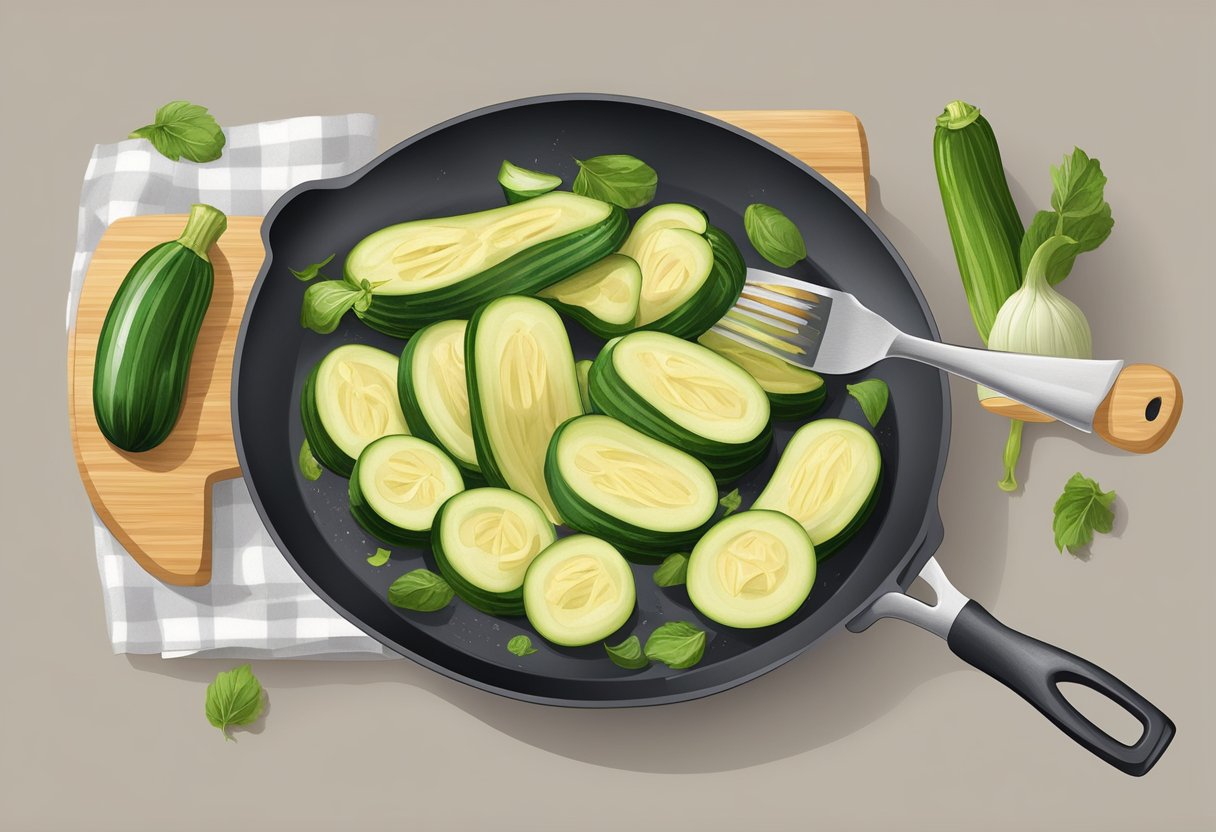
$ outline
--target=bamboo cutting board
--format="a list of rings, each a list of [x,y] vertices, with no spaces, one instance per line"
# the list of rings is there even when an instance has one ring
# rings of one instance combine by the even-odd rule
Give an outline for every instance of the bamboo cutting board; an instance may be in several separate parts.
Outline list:
[[[142,567],[165,583],[194,586],[207,584],[211,573],[211,493],[214,482],[241,476],[233,438],[230,410],[231,373],[236,339],[250,291],[262,264],[261,217],[229,217],[227,230],[210,253],[215,273],[215,290],[194,352],[181,418],[163,445],[142,454],[125,453],[106,442],[98,429],[92,410],[93,370],[101,326],[116,291],[133,263],[152,246],[178,237],[185,224],[186,214],[141,216],[118,220],[107,229],[91,259],[81,294],[76,321],[69,335],[68,371],[71,429],[78,468],[92,504],[106,526]],[[869,162],[864,130],[856,117],[845,111],[785,110],[757,111],[735,110],[708,113],[743,128],[790,152],[829,179],[864,210],[867,206]]]

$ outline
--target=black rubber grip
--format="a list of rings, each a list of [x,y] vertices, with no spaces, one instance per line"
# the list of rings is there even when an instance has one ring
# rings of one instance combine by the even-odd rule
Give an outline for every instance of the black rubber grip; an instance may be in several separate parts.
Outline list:
[[[952,625],[947,641],[952,651],[969,664],[996,679],[1024,698],[1076,742],[1115,767],[1133,776],[1141,776],[1149,771],[1165,751],[1175,733],[1175,725],[1165,714],[1112,674],[1077,656],[1027,636],[1002,624],[975,601],[968,601]],[[1142,735],[1133,745],[1126,745],[1101,730],[1071,705],[1058,688],[1061,681],[1081,684],[1107,697],[1133,715],[1142,724]]]

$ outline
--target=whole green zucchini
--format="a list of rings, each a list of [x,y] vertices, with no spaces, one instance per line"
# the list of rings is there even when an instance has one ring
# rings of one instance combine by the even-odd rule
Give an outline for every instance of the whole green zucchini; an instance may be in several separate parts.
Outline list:
[[[1019,251],[1024,229],[1006,182],[999,149],[993,130],[978,108],[960,101],[952,101],[938,118],[934,138],[934,157],[942,200],[958,266],[975,326],[985,344],[998,311],[1005,301],[1021,284]]]
[[[179,418],[192,354],[212,294],[214,274],[207,252],[227,228],[226,216],[210,205],[193,205],[185,228],[178,240],[163,243],[146,252],[128,272],[109,308],[99,338],[93,381],[93,403],[96,420],[104,436],[118,448],[131,452],[147,451],[163,443]]]

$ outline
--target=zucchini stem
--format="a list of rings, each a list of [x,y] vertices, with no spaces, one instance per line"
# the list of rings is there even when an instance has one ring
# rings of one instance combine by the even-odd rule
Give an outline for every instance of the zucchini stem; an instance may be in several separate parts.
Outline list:
[[[225,214],[212,206],[205,204],[194,204],[184,229],[177,241],[206,261],[209,261],[208,251],[225,231],[227,226],[227,219]]]
[[[1019,420],[1011,420],[1009,433],[1003,456],[1004,470],[1004,477],[997,485],[1004,491],[1009,492],[1015,491],[1018,486],[1016,478],[1016,467],[1020,458],[1021,448],[1021,442],[1024,423]]]
[[[958,99],[949,103],[942,114],[937,119],[937,125],[952,130],[961,129],[973,123],[980,115],[980,109]]]

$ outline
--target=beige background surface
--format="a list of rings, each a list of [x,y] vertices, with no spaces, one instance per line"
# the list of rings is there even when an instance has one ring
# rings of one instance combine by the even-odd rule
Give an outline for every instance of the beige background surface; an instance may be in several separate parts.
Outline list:
[[[711,3],[487,3],[483,12],[451,2],[353,2],[58,3],[1,2],[0,250],[4,253],[2,513],[6,536],[0,561],[0,828],[15,829],[367,828],[378,822],[400,829],[786,829],[1201,829],[1214,823],[1212,452],[1212,91],[1215,12],[1211,3],[777,4],[748,0],[717,12]],[[1176,720],[1179,736],[1154,773],[1135,781],[1092,759],[1001,686],[961,665],[934,637],[888,621],[861,636],[843,636],[745,688],[688,705],[641,711],[583,712],[539,708],[487,696],[408,664],[259,663],[272,703],[264,732],[225,744],[202,717],[204,682],[226,663],[131,659],[109,655],[84,493],[72,462],[65,409],[63,312],[81,176],[93,143],[118,139],[173,97],[208,104],[225,123],[364,109],[380,115],[383,146],[479,104],[566,90],[620,91],[700,107],[840,107],[858,112],[868,132],[875,183],[872,213],[915,271],[947,338],[974,343],[937,195],[930,151],[933,116],[954,96],[978,103],[995,123],[1023,217],[1049,197],[1048,167],[1076,143],[1102,159],[1117,225],[1108,244],[1082,260],[1065,289],[1089,314],[1100,354],[1163,362],[1184,380],[1187,412],[1172,443],[1153,457],[1127,457],[1056,426],[1027,432],[1025,491],[1010,498],[995,488],[1005,425],[975,408],[969,385],[955,385],[953,446],[941,500],[948,535],[939,557],[956,584],[1010,623],[1098,662],[1135,685]],[[1088,563],[1055,553],[1050,508],[1065,479],[1079,469],[1119,492],[1117,533],[1099,540]]]

